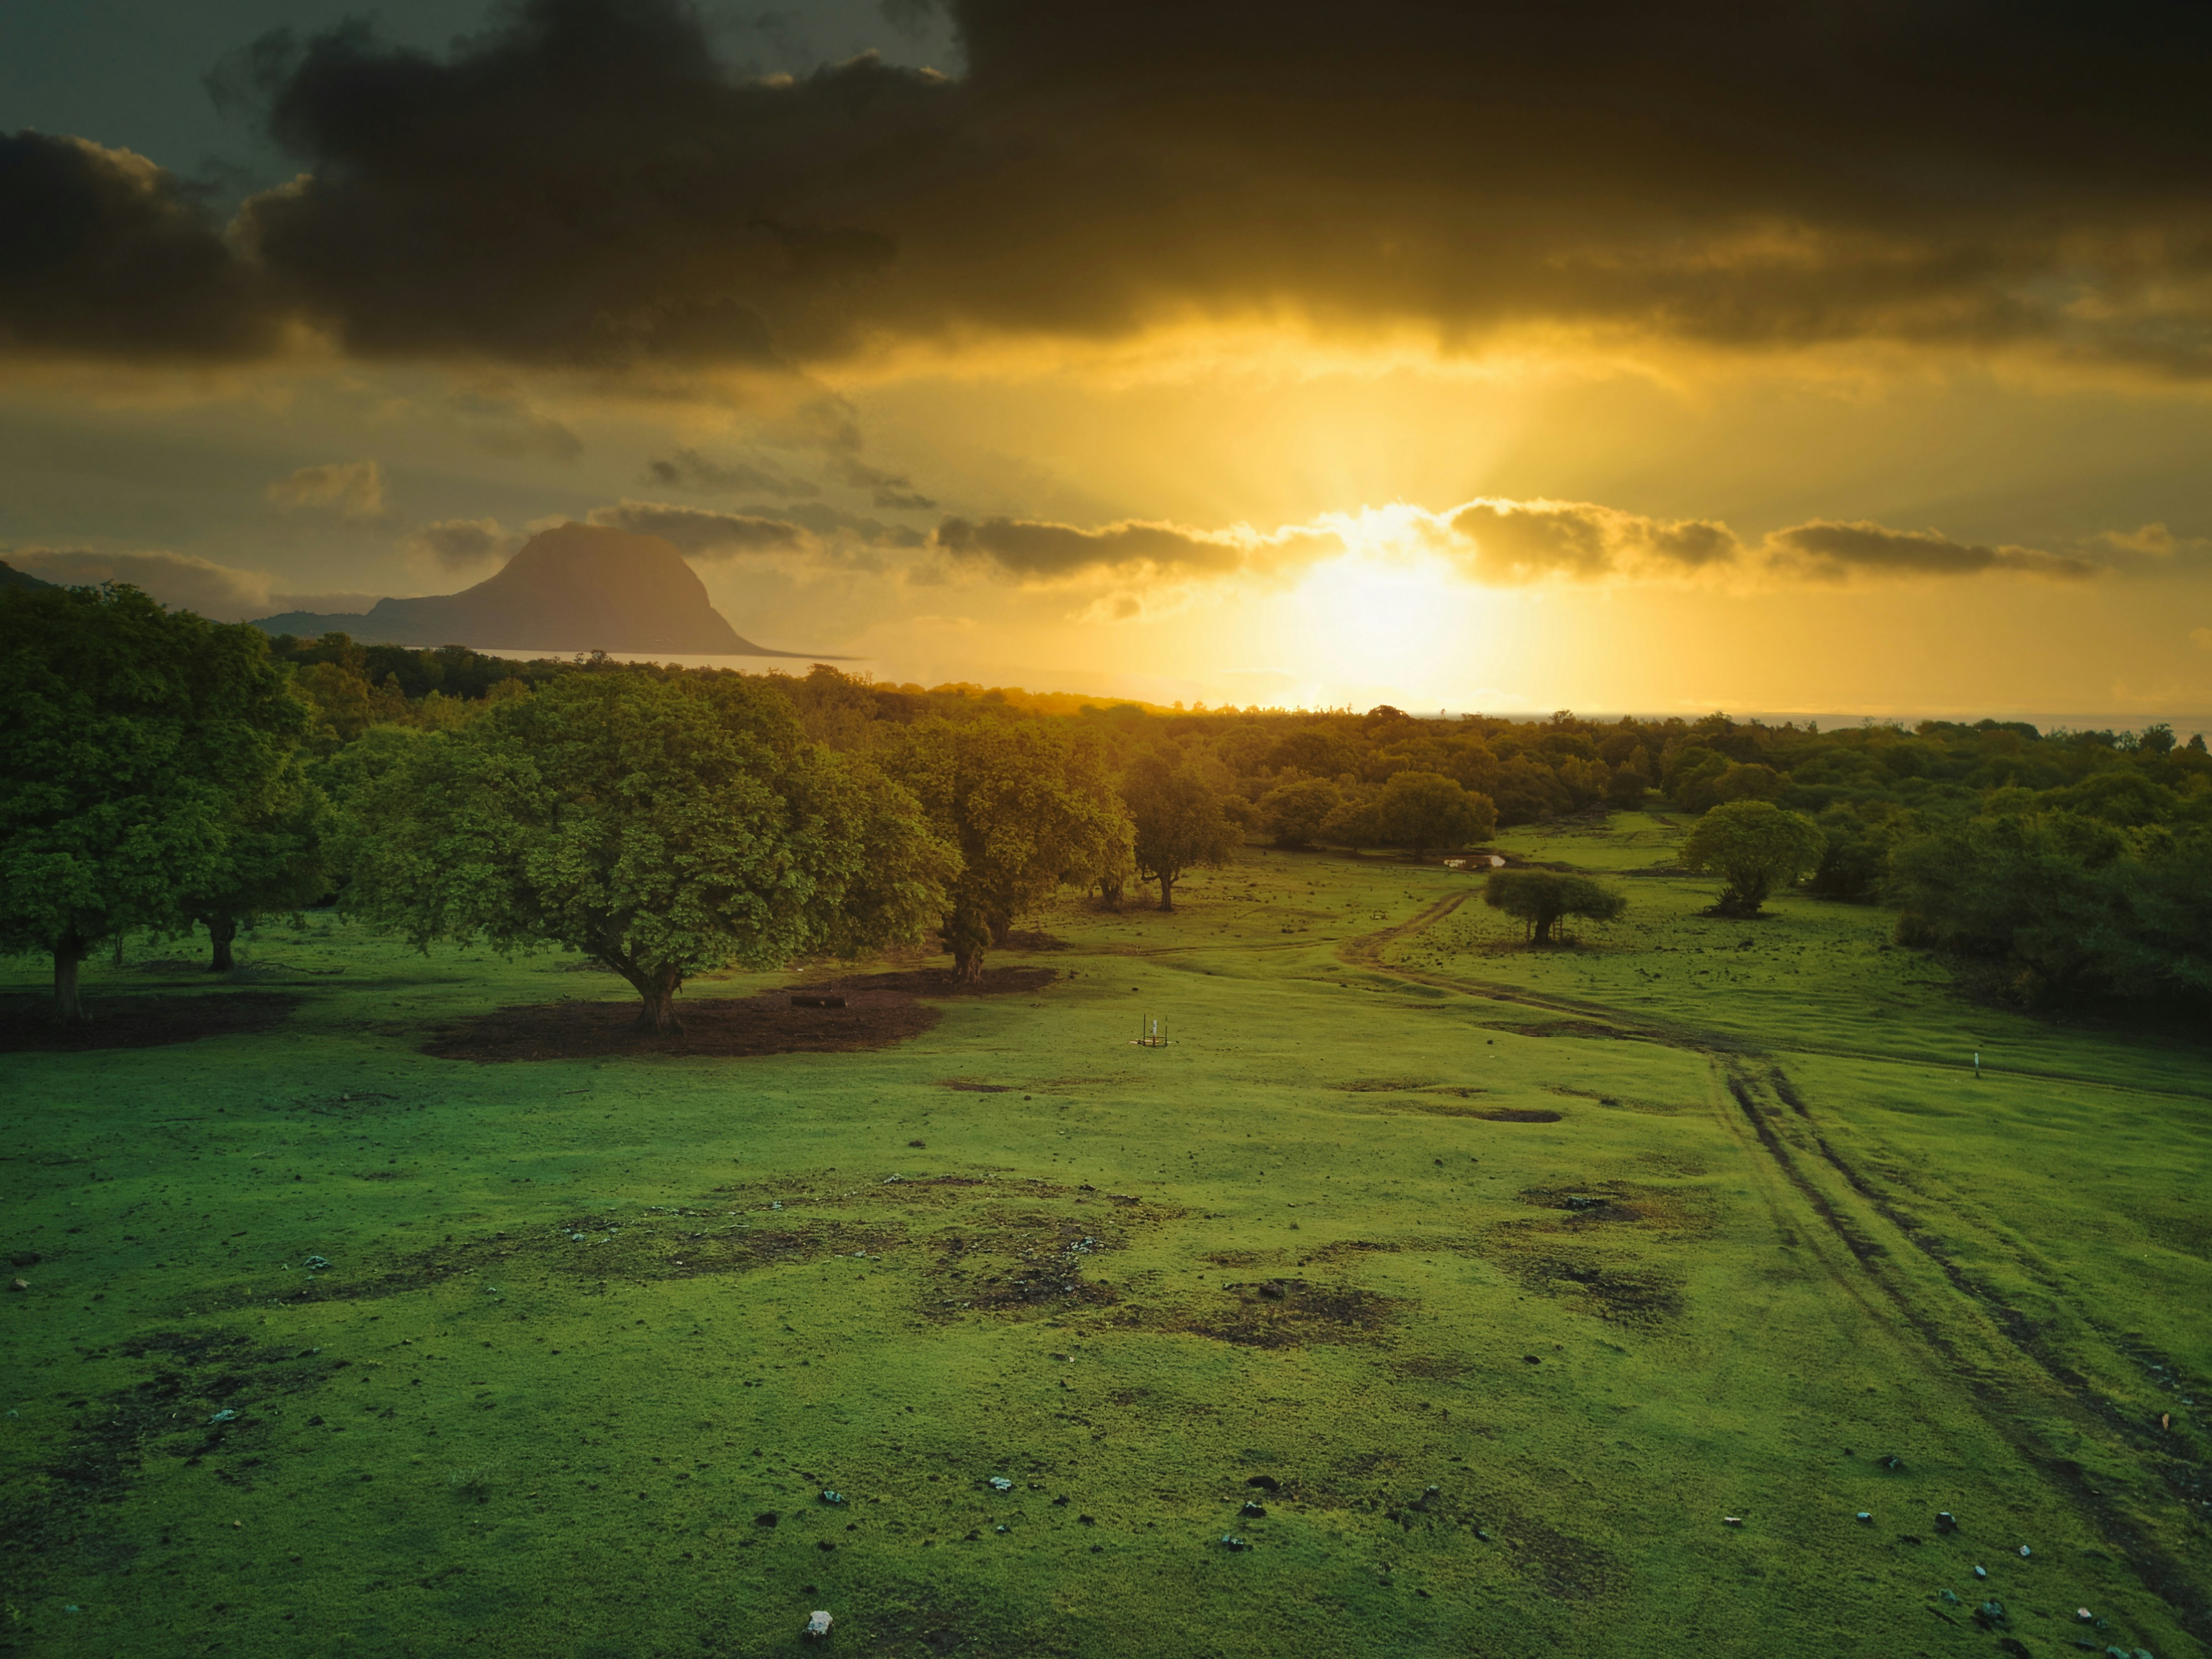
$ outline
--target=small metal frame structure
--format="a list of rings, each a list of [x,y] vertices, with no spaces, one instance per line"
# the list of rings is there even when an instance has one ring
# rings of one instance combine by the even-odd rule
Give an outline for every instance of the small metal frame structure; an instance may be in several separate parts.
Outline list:
[[[1156,1048],[1169,1046],[1169,1040],[1165,1034],[1165,1022],[1164,1017],[1144,1017],[1142,1026],[1142,1035],[1133,1042],[1133,1046]]]

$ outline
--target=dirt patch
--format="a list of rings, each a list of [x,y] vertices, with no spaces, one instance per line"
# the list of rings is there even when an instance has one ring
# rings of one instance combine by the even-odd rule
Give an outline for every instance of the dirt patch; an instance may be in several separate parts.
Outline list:
[[[1413,1092],[1433,1087],[1433,1079],[1413,1078],[1357,1079],[1333,1085],[1339,1091],[1360,1093],[1380,1092]]]
[[[950,1091],[992,1094],[1012,1091],[1014,1085],[996,1084],[965,1079],[944,1079],[939,1085]]]
[[[1569,1019],[1547,1022],[1500,1024],[1495,1028],[1526,1036],[1547,1038],[1569,1037],[1603,1040],[1633,1041],[1649,1040],[1638,1031],[1589,1021]]]
[[[1527,1109],[1474,1106],[1444,1098],[1401,1098],[1377,1103],[1379,1109],[1458,1119],[1470,1119],[1498,1122],[1554,1122],[1562,1121],[1563,1114],[1548,1109]]]
[[[1564,1212],[1559,1221],[1544,1224],[1571,1233],[1614,1224],[1631,1224],[1657,1231],[1692,1237],[1707,1237],[1717,1229],[1720,1217],[1720,1203],[1712,1193],[1703,1188],[1656,1187],[1619,1182],[1605,1182],[1567,1188],[1529,1188],[1517,1194],[1522,1203]]]
[[[1201,1336],[1239,1346],[1269,1349],[1380,1341],[1395,1322],[1398,1300],[1348,1286],[1313,1284],[1299,1279],[1278,1279],[1260,1284],[1228,1286],[1231,1304],[1186,1310],[1146,1322],[1148,1326]]]
[[[478,1063],[569,1060],[600,1056],[662,1054],[743,1059],[779,1054],[858,1051],[884,1048],[919,1036],[936,1024],[940,1014],[906,990],[846,988],[843,1007],[794,1007],[788,990],[771,990],[747,997],[705,997],[678,1001],[682,1032],[665,1036],[636,1030],[637,1002],[566,1001],[505,1007],[443,1027],[420,1050],[434,1057]]]
[[[1517,1516],[1501,1523],[1516,1569],[1556,1599],[1574,1601],[1596,1601],[1610,1592],[1621,1577],[1620,1565],[1608,1553],[1584,1540],[1574,1538],[1533,1518]]]
[[[161,994],[87,998],[90,1024],[58,1027],[51,1020],[52,998],[43,995],[0,998],[0,1053],[68,1052],[165,1046],[206,1038],[269,1030],[283,1023],[301,999],[276,992],[216,992],[200,994]]]
[[[925,1269],[924,1309],[932,1316],[950,1317],[965,1313],[1021,1312],[1033,1310],[1112,1305],[1120,1297],[1107,1282],[1085,1276],[1097,1257],[1118,1246],[1118,1235],[1105,1229],[1103,1219],[1067,1218],[1044,1212],[1000,1211],[945,1230],[927,1241],[934,1258]]]

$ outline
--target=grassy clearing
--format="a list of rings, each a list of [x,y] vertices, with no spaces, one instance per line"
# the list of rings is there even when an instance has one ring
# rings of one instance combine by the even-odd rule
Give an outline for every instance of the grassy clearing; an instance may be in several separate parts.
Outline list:
[[[240,989],[300,999],[279,1028],[147,1049],[9,1055],[8,1241],[31,1288],[8,1297],[6,1650],[42,1654],[768,1654],[793,1650],[812,1607],[836,1615],[832,1648],[890,1655],[1750,1652],[1873,1656],[2141,1647],[2169,1659],[2208,1637],[2211,1087],[2202,1048],[2037,1024],[1965,1003],[1871,911],[1783,900],[1770,922],[1708,921],[1711,883],[1632,876],[1630,918],[1557,952],[1527,951],[1468,878],[1430,866],[1257,852],[1179,890],[1177,914],[1054,912],[1047,947],[1000,958],[1059,975],[1037,991],[944,1000],[933,1029],[871,1052],[475,1064],[420,1053],[434,1027],[505,1005],[622,991],[569,960],[422,959],[321,921],[254,939]],[[1628,814],[1605,826],[1509,841],[1524,856],[1620,873],[1667,862],[1668,825]],[[198,995],[191,975],[141,968],[89,975],[94,994]],[[1144,1015],[1165,1015],[1172,1047],[1133,1047]],[[732,976],[690,995],[745,994],[783,979]],[[2009,1628],[1978,1629],[1972,1609],[1994,1595]]]

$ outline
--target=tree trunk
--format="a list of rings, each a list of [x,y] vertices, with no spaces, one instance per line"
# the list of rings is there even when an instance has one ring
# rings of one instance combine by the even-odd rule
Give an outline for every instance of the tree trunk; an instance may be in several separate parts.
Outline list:
[[[78,973],[81,962],[89,951],[91,942],[72,933],[64,935],[56,941],[52,951],[54,970],[54,1019],[58,1024],[76,1025],[89,1024],[80,994]]]
[[[211,945],[210,972],[227,973],[234,969],[233,945],[239,927],[236,919],[228,915],[212,915],[199,918],[209,931]]]
[[[1098,884],[1100,893],[1100,908],[1117,915],[1121,910],[1124,883],[1120,879],[1102,879]]]
[[[610,962],[639,992],[643,1002],[635,1028],[641,1033],[657,1036],[680,1036],[684,1028],[676,1013],[673,999],[682,982],[682,974],[673,967],[653,969],[626,968]]]
[[[1166,912],[1172,912],[1174,908],[1172,894],[1175,877],[1163,872],[1158,878],[1161,892],[1160,909]]]
[[[1538,916],[1534,921],[1534,942],[1540,945],[1548,945],[1553,942],[1553,934],[1558,918],[1552,916]]]
[[[993,940],[993,928],[979,910],[964,902],[956,902],[952,914],[947,918],[941,930],[946,951],[953,957],[955,982],[965,986],[979,985],[982,981],[984,959]]]
[[[988,935],[991,945],[994,948],[1004,948],[1009,944],[1012,929],[1012,918],[1011,915],[994,915],[989,921]]]

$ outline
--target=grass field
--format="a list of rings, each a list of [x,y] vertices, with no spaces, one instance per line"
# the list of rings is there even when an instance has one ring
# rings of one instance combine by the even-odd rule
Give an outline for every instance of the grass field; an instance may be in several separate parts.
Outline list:
[[[1657,875],[1678,830],[1622,814],[1603,825],[1506,835],[1511,852],[1620,876],[1631,911],[1560,951],[1528,951],[1470,877],[1431,866],[1256,851],[1182,889],[1176,914],[1098,915],[1070,900],[1037,922],[1054,943],[996,959],[1054,975],[1033,991],[945,999],[922,1035],[866,1052],[474,1063],[420,1053],[433,1028],[507,1005],[628,994],[569,958],[419,957],[321,917],[254,938],[232,994],[296,996],[273,1029],[161,1047],[7,1055],[6,1236],[27,1287],[6,1297],[4,1652],[45,1655],[752,1655],[799,1650],[811,1610],[835,1615],[829,1650],[875,1655],[1944,1655],[2212,1651],[2212,1051],[2174,1037],[2040,1024],[1963,1000],[1931,960],[1890,946],[1884,913],[1785,897],[1753,924],[1705,918],[1712,884]],[[94,994],[204,995],[134,946],[138,965],[88,975]],[[796,981],[787,975],[696,983],[686,1001]],[[1144,1016],[1166,1018],[1170,1047],[1134,1047]]]

